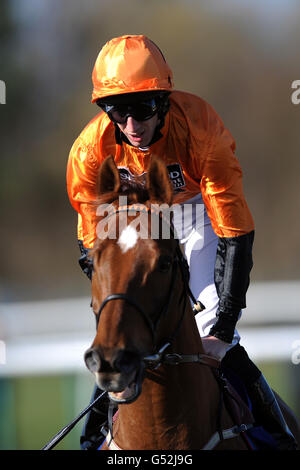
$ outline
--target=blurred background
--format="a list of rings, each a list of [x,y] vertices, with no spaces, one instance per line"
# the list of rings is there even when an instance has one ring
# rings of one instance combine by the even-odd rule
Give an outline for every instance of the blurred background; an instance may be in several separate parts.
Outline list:
[[[245,193],[256,223],[253,270],[247,309],[240,323],[242,342],[275,388],[300,417],[300,367],[299,363],[300,338],[299,301],[300,279],[300,263],[299,132],[300,106],[292,103],[292,81],[299,79],[300,6],[298,0],[206,0],[0,0],[0,78],[6,85],[6,104],[0,104],[0,203],[1,207],[0,324],[0,449],[38,449],[89,403],[93,380],[85,370],[82,356],[92,339],[94,323],[89,307],[90,285],[77,264],[79,253],[76,234],[76,215],[68,202],[65,179],[67,157],[73,142],[86,124],[99,111],[90,102],[92,86],[91,73],[97,54],[107,40],[124,34],[146,34],[161,48],[174,74],[175,88],[195,93],[209,102],[221,116],[237,141],[237,155],[243,168]],[[78,449],[81,424],[57,448]]]

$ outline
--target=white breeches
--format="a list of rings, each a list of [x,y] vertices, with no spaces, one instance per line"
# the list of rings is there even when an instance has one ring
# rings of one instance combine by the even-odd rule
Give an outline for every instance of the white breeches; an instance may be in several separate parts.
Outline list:
[[[196,320],[200,335],[202,337],[208,336],[210,329],[216,321],[216,316],[219,300],[214,281],[214,272],[218,239],[217,235],[215,234],[203,203],[202,196],[199,195],[184,204],[185,208],[183,213],[181,206],[181,212],[174,212],[174,225],[176,229],[190,269],[190,287],[193,294],[205,307],[205,310],[196,315]],[[240,337],[236,329],[231,347],[238,343],[240,339]],[[184,219],[184,228],[182,225],[182,219]],[[197,212],[195,209],[197,205]]]

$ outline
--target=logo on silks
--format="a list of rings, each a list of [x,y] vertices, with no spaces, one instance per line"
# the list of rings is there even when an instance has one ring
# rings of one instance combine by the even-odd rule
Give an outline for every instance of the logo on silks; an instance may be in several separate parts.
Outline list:
[[[118,167],[118,169],[120,177],[121,182],[126,182],[130,183],[131,182],[140,184],[145,187],[146,181],[146,174],[145,172],[140,175],[134,174],[127,168],[125,167]]]
[[[180,192],[184,190],[180,188],[185,187],[185,182],[182,170],[180,164],[176,163],[174,164],[167,165],[167,167],[172,184],[173,184],[174,192]]]
[[[175,193],[183,191],[181,188],[185,186],[185,183],[183,173],[180,164],[177,163],[173,164],[167,165],[167,168],[173,187]],[[145,172],[140,175],[134,174],[126,167],[118,167],[119,172],[121,181],[130,182],[134,182],[145,186],[146,182],[146,174]]]

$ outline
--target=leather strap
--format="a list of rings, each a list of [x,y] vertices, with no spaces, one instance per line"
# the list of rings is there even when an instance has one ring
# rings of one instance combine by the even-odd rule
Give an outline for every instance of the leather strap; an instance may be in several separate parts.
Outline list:
[[[204,354],[188,354],[184,355],[175,353],[166,354],[163,358],[162,363],[167,364],[175,365],[183,363],[198,363],[212,367],[217,369],[220,367],[221,361],[211,356]]]
[[[221,437],[219,431],[214,433],[210,439],[207,443],[201,450],[213,450],[221,441],[237,437],[241,434],[254,427],[252,424],[242,424],[239,426],[233,426],[232,428],[226,429],[221,431]],[[110,431],[109,431],[106,437],[106,440],[109,450],[120,451],[122,450],[116,443],[112,438]]]
[[[110,450],[118,451],[122,450],[115,442],[112,437],[111,431],[108,431],[108,433],[106,437],[106,442],[109,449]]]
[[[225,440],[237,437],[242,433],[243,433],[252,428],[253,428],[253,424],[242,424],[239,426],[234,426],[231,428],[220,431],[215,432],[208,442],[201,450],[212,450],[223,440]]]

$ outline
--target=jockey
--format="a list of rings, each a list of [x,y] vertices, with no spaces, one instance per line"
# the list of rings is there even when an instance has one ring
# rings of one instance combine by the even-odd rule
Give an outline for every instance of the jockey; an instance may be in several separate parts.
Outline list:
[[[92,76],[93,86],[92,102],[97,104],[101,110],[84,129],[72,146],[67,167],[67,187],[71,204],[78,213],[78,237],[81,253],[80,264],[84,271],[91,277],[91,265],[87,256],[96,239],[96,217],[93,202],[96,198],[96,184],[99,167],[105,158],[112,154],[122,179],[144,178],[152,154],[159,156],[166,164],[174,189],[174,204],[202,207],[201,217],[196,220],[191,209],[180,238],[190,270],[190,286],[194,295],[206,308],[195,316],[205,352],[222,360],[222,364],[237,373],[245,385],[253,404],[253,411],[256,421],[272,434],[278,444],[278,449],[295,449],[295,441],[283,417],[275,397],[262,374],[249,358],[244,348],[239,344],[240,340],[236,327],[242,309],[246,307],[246,295],[252,263],[252,247],[254,236],[254,223],[243,193],[241,168],[235,154],[235,141],[214,109],[202,99],[192,94],[173,90],[172,73],[161,51],[153,42],[143,35],[126,35],[107,42],[97,57]],[[96,430],[101,421],[100,409],[90,412],[81,441],[83,448],[93,448]]]

